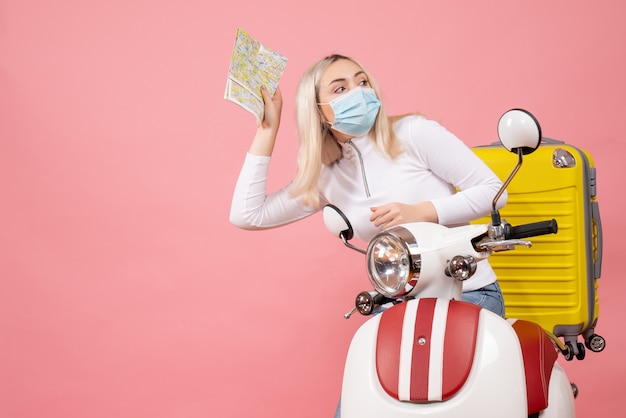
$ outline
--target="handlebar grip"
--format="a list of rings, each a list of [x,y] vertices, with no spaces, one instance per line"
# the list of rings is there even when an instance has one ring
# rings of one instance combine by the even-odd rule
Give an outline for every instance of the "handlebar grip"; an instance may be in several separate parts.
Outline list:
[[[554,219],[551,220],[521,225],[513,227],[509,225],[505,228],[505,235],[506,239],[521,239],[530,237],[557,233],[558,229],[557,221]]]

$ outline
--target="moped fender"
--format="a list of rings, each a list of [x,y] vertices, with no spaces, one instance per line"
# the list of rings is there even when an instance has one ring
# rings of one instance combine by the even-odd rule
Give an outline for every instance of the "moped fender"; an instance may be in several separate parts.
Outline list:
[[[517,337],[511,326],[500,317],[482,308],[478,315],[474,352],[469,372],[462,386],[450,397],[445,400],[438,400],[415,402],[401,401],[390,395],[380,383],[376,362],[377,340],[381,319],[387,311],[368,320],[357,331],[350,346],[345,367],[342,391],[341,414],[343,418],[370,417],[382,417],[406,418],[426,415],[441,418],[465,416],[527,418],[527,405],[524,370],[521,351]],[[464,304],[465,302],[436,299],[433,309],[432,334],[444,336],[447,327],[464,318],[448,314],[450,304]],[[406,302],[406,312],[402,320],[408,323],[419,321],[418,315],[420,299]],[[465,345],[465,341],[452,339],[447,343]],[[442,345],[434,344],[430,350],[445,349]],[[436,379],[428,380],[429,384],[439,384],[440,380]],[[431,358],[419,362],[430,366]],[[441,375],[441,370],[433,369],[432,374]],[[414,335],[416,345],[422,335]],[[432,364],[441,364],[439,360]]]

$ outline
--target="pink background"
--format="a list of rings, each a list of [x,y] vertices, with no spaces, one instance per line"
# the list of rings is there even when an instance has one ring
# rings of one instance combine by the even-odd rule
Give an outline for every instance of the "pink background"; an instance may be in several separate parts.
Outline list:
[[[256,233],[238,230],[227,222],[231,195],[240,166],[255,130],[254,117],[222,97],[236,28],[240,26],[290,59],[282,83],[285,111],[269,185],[272,190],[287,184],[295,170],[293,99],[298,77],[311,62],[334,51],[355,56],[376,75],[390,113],[420,111],[441,122],[471,146],[495,141],[497,118],[510,107],[524,107],[539,117],[545,134],[589,150],[595,158],[605,238],[599,331],[609,341],[606,351],[564,365],[582,392],[577,401],[579,417],[617,415],[626,367],[623,357],[623,281],[618,244],[624,240],[621,185],[623,180],[626,49],[626,4],[621,1],[411,1],[397,2],[324,0],[314,2],[161,0],[69,1],[3,0],[0,11],[0,416],[9,418],[42,417],[331,417],[339,395],[343,361],[350,337],[363,318],[342,319],[355,294],[367,286],[362,256],[347,250],[324,230],[320,215],[282,229]]]

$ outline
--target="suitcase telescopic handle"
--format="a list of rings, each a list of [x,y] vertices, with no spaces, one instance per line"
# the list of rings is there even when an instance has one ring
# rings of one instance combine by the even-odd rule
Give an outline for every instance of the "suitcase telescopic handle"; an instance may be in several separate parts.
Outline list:
[[[506,239],[522,239],[542,235],[553,234],[557,233],[558,229],[557,221],[553,219],[548,221],[543,221],[515,226],[506,225],[505,230],[505,235]]]

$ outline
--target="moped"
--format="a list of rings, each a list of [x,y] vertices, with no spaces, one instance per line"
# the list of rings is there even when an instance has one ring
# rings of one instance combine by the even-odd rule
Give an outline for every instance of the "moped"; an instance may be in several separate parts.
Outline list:
[[[577,391],[556,359],[562,352],[557,341],[537,324],[525,320],[505,319],[491,312],[461,300],[462,283],[475,273],[478,262],[498,253],[532,245],[528,238],[558,232],[555,219],[512,227],[500,214],[495,204],[521,166],[524,156],[534,151],[541,144],[541,129],[535,117],[524,109],[511,109],[501,116],[498,125],[498,136],[503,146],[518,156],[517,163],[494,199],[490,223],[451,227],[425,222],[408,223],[383,230],[371,239],[366,250],[352,244],[353,230],[349,221],[339,209],[331,205],[324,207],[323,216],[327,228],[350,248],[365,254],[369,279],[374,290],[361,292],[356,298],[354,308],[346,314],[346,319],[355,312],[371,316],[358,329],[350,344],[344,370],[341,399],[341,418],[372,417],[397,418],[424,416],[442,418],[475,417],[514,418],[518,417],[567,418],[575,417],[574,399]]]

